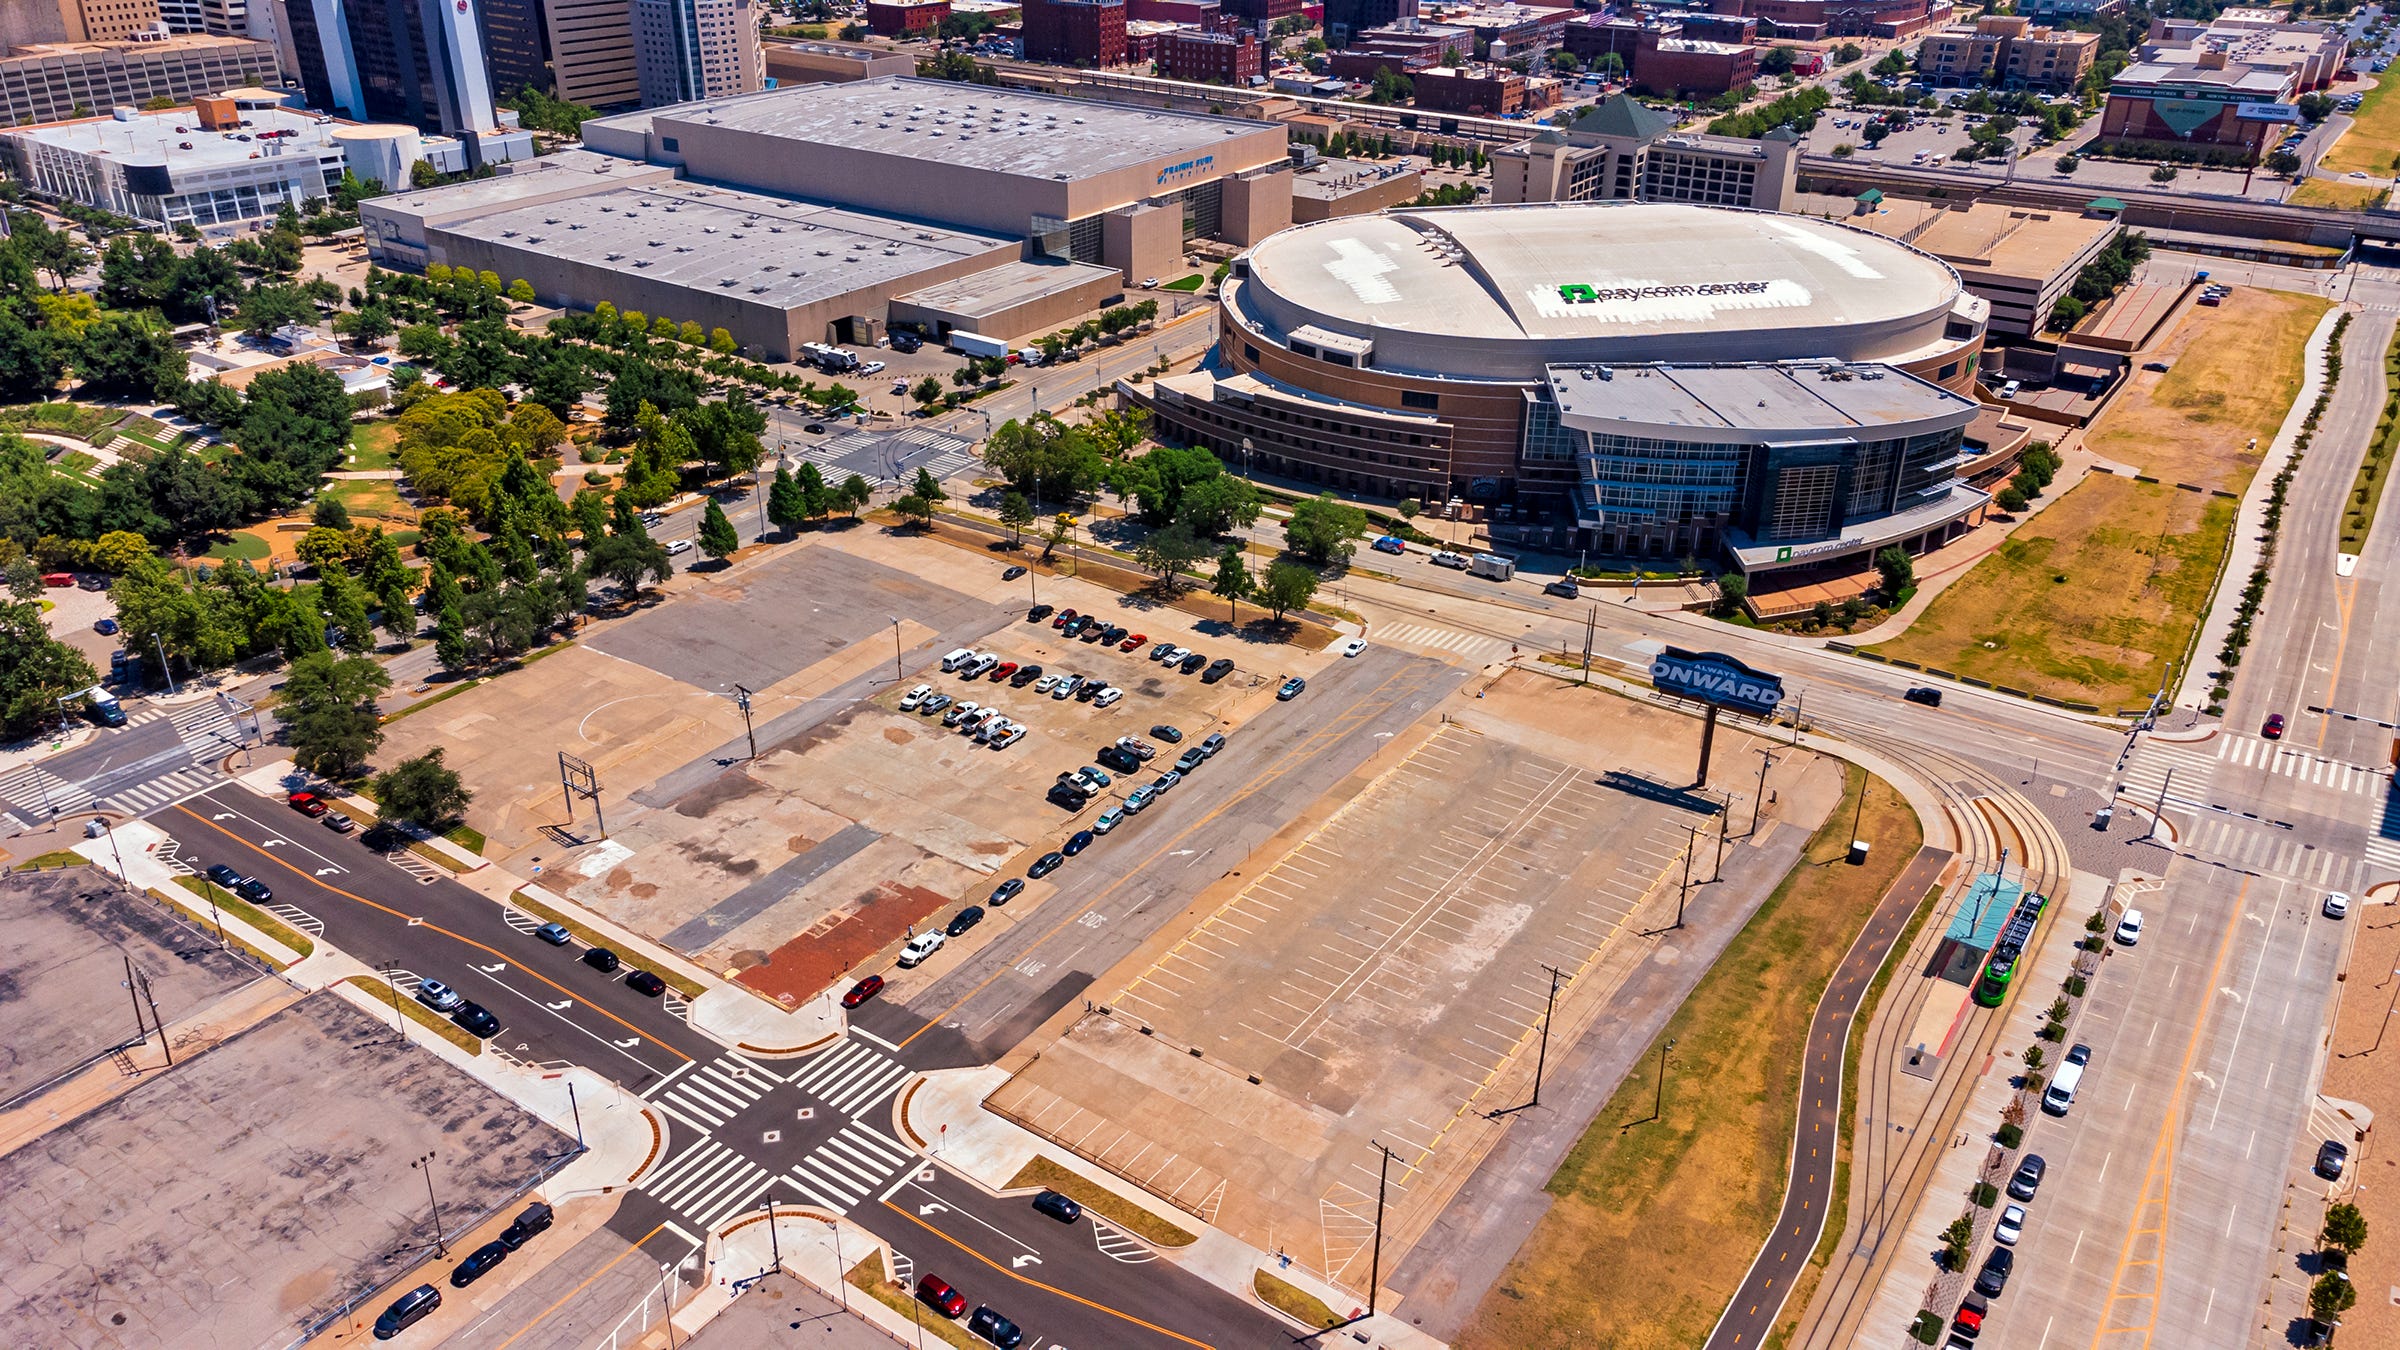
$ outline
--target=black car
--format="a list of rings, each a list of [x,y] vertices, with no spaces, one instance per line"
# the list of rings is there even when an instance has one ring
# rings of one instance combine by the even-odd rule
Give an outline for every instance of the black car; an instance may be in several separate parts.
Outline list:
[[[1200,670],[1208,664],[1208,659],[1202,653],[1194,652],[1186,656],[1179,664],[1179,670],[1183,673],[1188,675]]]
[[[1943,694],[1940,689],[1928,686],[1914,686],[1905,691],[1904,698],[1909,701],[1931,707],[1941,707]]]
[[[238,887],[246,878],[239,872],[223,864],[214,864],[205,869],[204,875],[208,881],[223,889],[232,890]]]
[[[1026,575],[1027,569],[1021,565],[1013,565],[1003,570],[1002,581],[1012,581]]]
[[[234,889],[237,895],[253,904],[264,905],[272,900],[272,891],[266,884],[255,878],[244,878]]]
[[[948,937],[956,938],[968,932],[984,918],[985,912],[980,906],[968,906],[959,912],[946,927],[945,932]]]
[[[1078,702],[1092,702],[1101,692],[1109,687],[1106,683],[1096,679],[1087,679],[1075,689],[1073,697]]]
[[[2046,1161],[2039,1155],[2027,1155],[2022,1161],[2007,1186],[2009,1196],[2022,1201],[2029,1201],[2034,1198],[2046,1171]]]
[[[545,1203],[535,1202],[522,1212],[500,1236],[498,1240],[512,1251],[520,1248],[538,1234],[548,1229],[554,1220],[551,1207]]]
[[[1137,771],[1141,764],[1140,758],[1132,752],[1118,746],[1110,745],[1098,752],[1094,757],[1102,766],[1120,773],[1129,773]]]
[[[1161,724],[1153,726],[1150,730],[1150,736],[1170,744],[1180,743],[1183,739],[1183,733],[1177,728],[1170,725]]]
[[[460,1027],[481,1038],[488,1039],[495,1036],[500,1032],[502,1025],[494,1015],[480,1005],[469,1001],[451,1014],[451,1020]]]
[[[667,986],[663,978],[653,972],[644,970],[634,970],[627,975],[624,982],[630,988],[643,995],[650,997],[661,997]]]
[[[1002,1350],[1014,1350],[1023,1343],[1023,1334],[1013,1322],[986,1306],[978,1306],[968,1322],[968,1330]]]
[[[1184,751],[1175,762],[1176,770],[1187,775],[1207,760],[1208,754],[1203,748],[1195,746]]]
[[[1040,622],[1048,618],[1054,611],[1054,607],[1046,604],[1036,604],[1029,609],[1026,617],[1028,622]]]
[[[2320,1176],[2328,1180],[2339,1180],[2344,1170],[2348,1154],[2347,1146],[2339,1141],[2327,1140],[2320,1144],[2313,1170]]]
[[[1054,851],[1045,854],[1034,862],[1028,869],[1028,876],[1037,879],[1047,875],[1065,862],[1065,856],[1061,853]]]
[[[431,1284],[422,1284],[404,1294],[379,1315],[374,1325],[373,1336],[378,1340],[394,1339],[399,1333],[439,1308],[442,1300],[439,1290]]]
[[[619,956],[610,949],[599,947],[587,949],[581,959],[584,963],[603,973],[612,973],[619,969],[621,962]]]
[[[1216,683],[1232,673],[1235,667],[1234,661],[1229,658],[1220,658],[1208,665],[1202,676],[1204,683]]]
[[[1097,837],[1091,830],[1082,830],[1070,837],[1062,847],[1061,852],[1068,857],[1076,856],[1090,847]]]
[[[1082,1208],[1078,1202],[1056,1191],[1044,1190],[1037,1195],[1032,1202],[1032,1208],[1064,1223],[1073,1223],[1081,1216]]]
[[[1086,804],[1086,794],[1062,781],[1053,784],[1046,794],[1047,799],[1057,805],[1070,810],[1079,810]]]
[[[1040,678],[1044,672],[1044,668],[1038,664],[1026,664],[1011,676],[1009,681],[1014,688],[1024,688]]]
[[[892,350],[904,353],[915,353],[923,347],[923,340],[913,333],[898,331],[890,334],[888,340]]]
[[[449,1279],[453,1288],[465,1288],[496,1267],[510,1254],[510,1248],[503,1242],[495,1241],[484,1244],[458,1264]]]
[[[1023,878],[1009,878],[998,885],[988,899],[987,904],[997,907],[1005,904],[1023,891],[1024,883]]]
[[[1976,1292],[1987,1298],[1997,1297],[2002,1293],[2013,1267],[2013,1251],[2009,1248],[1996,1246],[1988,1255],[1979,1273],[1974,1285]]]

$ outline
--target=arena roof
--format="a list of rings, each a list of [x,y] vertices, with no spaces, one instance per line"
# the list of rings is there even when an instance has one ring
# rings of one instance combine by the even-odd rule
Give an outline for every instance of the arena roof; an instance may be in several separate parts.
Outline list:
[[[672,123],[702,123],[779,138],[874,152],[1028,177],[1078,179],[1181,154],[1200,154],[1225,141],[1258,135],[1263,124],[1244,120],[1147,109],[920,78],[885,77],[838,84],[809,85],[593,120],[600,126],[664,130]]]
[[[1964,426],[1979,405],[1942,388],[1881,365],[1832,362],[1769,363],[1549,368],[1550,389],[1563,417],[1575,425],[1623,422],[1658,427],[1693,427],[1769,435],[1798,432],[1822,436],[1842,427],[1873,435],[1885,429],[1943,422]]]
[[[1395,211],[1303,225],[1274,235],[1251,252],[1251,282],[1283,304],[1283,330],[1311,323],[1354,331],[1508,342],[1731,334],[1886,325],[1946,312],[1961,288],[1955,272],[1935,258],[1869,232],[1807,217],[1667,203],[1615,202]]]

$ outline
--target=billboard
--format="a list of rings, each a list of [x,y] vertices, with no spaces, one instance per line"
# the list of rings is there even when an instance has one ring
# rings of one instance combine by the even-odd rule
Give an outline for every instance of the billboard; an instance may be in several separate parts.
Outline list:
[[[1651,676],[1655,690],[1665,694],[1711,704],[1734,712],[1763,717],[1769,716],[1783,699],[1781,677],[1759,672],[1727,654],[1711,652],[1701,653],[1670,646],[1663,649],[1653,660]]]

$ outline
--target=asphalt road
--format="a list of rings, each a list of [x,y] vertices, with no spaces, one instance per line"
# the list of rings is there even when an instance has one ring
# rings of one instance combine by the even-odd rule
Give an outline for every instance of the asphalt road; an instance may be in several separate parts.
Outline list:
[[[1812,1018],[1783,1205],[1770,1235],[1705,1344],[1713,1350],[1745,1350],[1765,1344],[1800,1272],[1805,1271],[1820,1236],[1837,1179],[1845,1053],[1859,1003],[1916,908],[1951,859],[1947,851],[1926,848],[1901,872],[1832,974]]]

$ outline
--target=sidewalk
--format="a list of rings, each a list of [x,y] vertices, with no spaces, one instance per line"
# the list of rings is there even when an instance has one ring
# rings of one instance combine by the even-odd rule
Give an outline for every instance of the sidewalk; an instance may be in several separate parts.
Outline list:
[[[2275,480],[2293,454],[2295,442],[2318,396],[2327,391],[2326,360],[2333,328],[2342,314],[2355,312],[2353,307],[2336,306],[2326,312],[2304,348],[2304,383],[2252,478],[2239,506],[2222,571],[2190,657],[2181,671],[2171,701],[2178,707],[2197,709],[2206,705],[2220,665],[2217,655],[2226,643],[2242,601],[2243,590],[2262,557],[2267,505]],[[2379,371],[2381,363],[2353,362],[2350,372]]]

